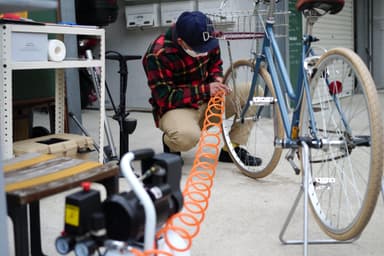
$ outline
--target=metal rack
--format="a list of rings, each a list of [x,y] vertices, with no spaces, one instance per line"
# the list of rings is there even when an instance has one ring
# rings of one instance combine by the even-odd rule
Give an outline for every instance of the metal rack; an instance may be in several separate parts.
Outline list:
[[[261,39],[264,35],[265,25],[264,23],[266,19],[267,13],[265,10],[258,10],[257,12],[246,10],[241,11],[219,11],[212,13],[205,13],[212,20],[212,25],[216,31],[220,31],[224,32],[223,37],[228,40],[247,39]],[[284,37],[288,37],[289,12],[285,11],[281,11],[279,12],[275,12],[274,16],[275,18],[274,29],[276,38]]]
[[[60,25],[53,24],[39,25],[2,24],[0,35],[0,79],[1,83],[0,96],[0,138],[2,151],[1,160],[8,159],[13,157],[12,104],[12,70],[19,70],[44,69],[55,69],[55,126],[55,133],[64,133],[65,123],[65,84],[64,69],[73,68],[100,67],[101,71],[100,76],[100,81],[105,81],[105,30],[96,27]],[[99,58],[94,60],[78,59],[66,59],[60,62],[44,61],[16,61],[12,60],[12,33],[16,32],[29,33],[38,33],[58,35],[81,35],[94,36],[98,38],[100,43],[100,51]],[[104,82],[100,83],[100,107],[99,130],[99,142],[100,148],[98,160],[103,163],[104,131],[103,127],[105,116],[105,87]]]

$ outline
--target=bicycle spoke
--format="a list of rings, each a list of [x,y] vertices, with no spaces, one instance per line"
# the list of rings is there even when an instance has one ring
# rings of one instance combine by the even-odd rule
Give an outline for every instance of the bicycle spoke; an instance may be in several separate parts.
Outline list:
[[[282,150],[281,148],[275,148],[273,142],[276,135],[282,137],[283,131],[280,119],[275,120],[274,115],[277,110],[273,110],[275,105],[271,105],[261,106],[253,105],[249,107],[243,121],[241,118],[242,109],[248,97],[250,85],[254,74],[254,68],[252,62],[241,60],[234,64],[226,73],[224,81],[232,90],[231,96],[227,97],[226,108],[226,112],[223,118],[223,135],[225,143],[235,164],[243,174],[253,178],[261,178],[271,173],[277,164],[280,158]],[[259,75],[255,89],[255,96],[262,97],[271,96],[273,91],[271,78],[266,70],[262,68]],[[240,146],[248,151],[250,155],[258,157],[262,159],[262,164],[258,166],[252,166],[242,162],[235,151],[235,146]],[[233,128],[242,135],[241,139],[232,133]],[[271,131],[270,127],[277,127]],[[277,129],[277,133],[273,132]]]
[[[383,137],[381,119],[378,107],[378,100],[373,81],[358,58],[353,52],[340,48],[328,52],[321,57],[317,64],[316,72],[311,80],[311,85],[313,116],[307,110],[307,106],[303,106],[303,115],[300,128],[301,136],[309,136],[313,135],[323,143],[319,149],[311,149],[310,162],[311,173],[313,181],[310,185],[313,191],[309,196],[317,219],[321,227],[327,234],[336,239],[343,240],[351,239],[360,234],[369,220],[374,208],[380,188],[380,178],[382,174],[382,143]],[[310,118],[314,118],[315,127],[311,127]]]

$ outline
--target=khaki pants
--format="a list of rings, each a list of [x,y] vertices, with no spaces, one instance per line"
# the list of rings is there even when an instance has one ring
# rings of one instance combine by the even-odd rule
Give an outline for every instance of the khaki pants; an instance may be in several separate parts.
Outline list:
[[[168,111],[163,115],[159,121],[159,127],[164,133],[164,143],[174,152],[187,151],[196,146],[199,141],[201,133],[201,129],[204,123],[205,113],[208,104],[203,104],[198,109],[186,108],[181,108]],[[243,124],[236,123],[231,127],[230,136],[232,142],[243,146],[246,142],[253,122],[246,122]],[[235,94],[232,93],[226,96],[226,104],[225,108],[226,118],[227,118],[235,114],[234,104],[230,104],[233,100]],[[236,92],[241,94],[241,97],[235,97],[238,98],[244,99],[248,96],[249,86],[242,86],[243,89]],[[252,111],[248,111],[247,115],[253,115]],[[240,105],[244,105],[244,102],[239,102]],[[216,120],[210,120],[213,122]]]

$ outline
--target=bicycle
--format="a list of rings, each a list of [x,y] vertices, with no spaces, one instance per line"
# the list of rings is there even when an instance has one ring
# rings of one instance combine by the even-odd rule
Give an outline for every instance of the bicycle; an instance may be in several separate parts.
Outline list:
[[[252,60],[240,60],[232,62],[225,74],[224,81],[232,90],[231,98],[226,103],[226,110],[231,103],[236,112],[224,114],[222,128],[224,141],[235,164],[243,174],[252,178],[262,178],[270,174],[278,164],[284,149],[289,149],[286,158],[297,174],[303,173],[303,166],[298,167],[293,159],[303,159],[303,142],[309,146],[309,169],[308,196],[315,218],[324,232],[333,239],[344,241],[358,237],[367,224],[374,210],[380,190],[383,164],[383,128],[379,100],[374,82],[366,66],[357,54],[347,48],[337,48],[326,51],[319,56],[312,44],[319,40],[311,34],[313,26],[320,17],[326,14],[336,14],[343,8],[344,0],[298,0],[296,6],[306,19],[306,27],[302,43],[302,58],[296,89],[293,87],[281,54],[274,31],[276,1],[257,0],[252,15],[259,20],[265,14],[266,19],[261,21],[262,27],[261,31],[252,31],[250,38],[255,39],[262,37],[262,46],[259,53],[254,53]],[[239,145],[245,145],[251,154],[262,158],[263,163],[259,166],[248,166],[241,162],[233,148]],[[245,144],[234,141],[229,132],[233,126],[249,135]],[[230,40],[234,33],[221,32],[216,38]],[[259,10],[261,5],[265,5],[267,9],[263,13]],[[243,87],[247,88],[247,93],[243,93]]]

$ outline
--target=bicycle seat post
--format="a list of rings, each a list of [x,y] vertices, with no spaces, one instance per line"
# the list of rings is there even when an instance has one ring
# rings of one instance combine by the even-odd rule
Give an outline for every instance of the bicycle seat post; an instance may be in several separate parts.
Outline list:
[[[266,22],[269,22],[274,23],[275,20],[274,15],[276,7],[276,1],[274,0],[270,1],[266,1],[269,2],[268,14]]]
[[[315,23],[316,23],[320,16],[317,13],[317,15],[307,14],[309,13],[303,15],[306,19],[305,32],[306,35],[312,35],[313,33],[313,27]]]

